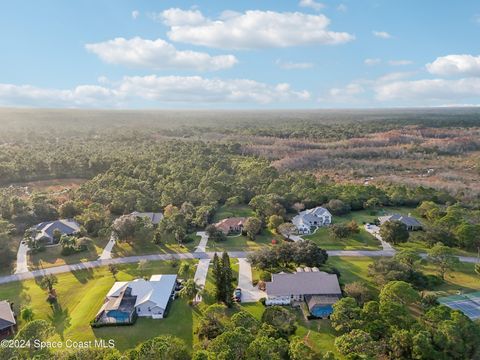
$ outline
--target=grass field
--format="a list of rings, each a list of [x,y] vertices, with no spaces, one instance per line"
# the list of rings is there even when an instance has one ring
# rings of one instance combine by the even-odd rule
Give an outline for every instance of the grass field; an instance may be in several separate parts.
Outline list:
[[[191,347],[193,335],[193,331],[189,317],[194,317],[188,305],[183,300],[175,300],[168,319],[153,322],[147,319],[139,319],[138,323],[130,327],[112,327],[97,329],[92,329],[89,324],[101,306],[108,291],[115,281],[106,267],[90,270],[84,270],[57,275],[58,281],[56,288],[60,305],[54,309],[46,302],[46,292],[40,288],[35,280],[11,283],[0,286],[0,298],[13,302],[17,311],[23,306],[30,306],[33,310],[36,318],[48,320],[55,325],[57,339],[88,340],[94,339],[96,336],[116,340],[119,350],[133,347],[138,343],[154,336],[169,333],[183,338]],[[174,268],[167,262],[149,262],[142,275],[177,273],[178,268]],[[137,269],[138,264],[118,265],[119,271],[116,278],[120,281],[126,281],[131,280],[141,275]],[[196,261],[190,260],[191,265]],[[19,327],[23,322],[19,320]],[[182,318],[182,322],[177,320]]]
[[[361,227],[359,234],[353,234],[343,239],[337,239],[330,235],[328,228],[319,228],[313,235],[303,236],[304,239],[308,239],[314,242],[326,250],[377,250],[381,249],[380,242]]]
[[[254,213],[252,209],[247,205],[239,205],[231,206],[223,205],[218,209],[214,216],[213,223],[217,222],[220,220],[231,217],[249,217],[254,216]]]
[[[264,229],[261,234],[257,235],[255,241],[249,240],[246,236],[242,235],[227,236],[226,240],[221,242],[217,242],[209,241],[207,247],[207,251],[254,251],[266,246],[271,246],[272,239],[276,239],[280,241],[282,237],[274,234],[268,229]]]
[[[89,261],[97,260],[108,242],[108,238],[95,238],[93,239],[94,246],[85,251],[70,255],[64,256],[61,254],[62,246],[59,245],[47,247],[44,251],[34,254],[29,254],[29,265],[31,270],[46,268]]]
[[[117,242],[112,251],[113,257],[122,257],[160,253],[181,253],[194,251],[194,250],[200,241],[200,237],[193,233],[186,235],[189,237],[193,239],[193,240],[180,245],[172,238],[174,237],[165,238],[162,244],[157,245],[150,240],[146,241],[142,241],[138,239],[131,242]]]

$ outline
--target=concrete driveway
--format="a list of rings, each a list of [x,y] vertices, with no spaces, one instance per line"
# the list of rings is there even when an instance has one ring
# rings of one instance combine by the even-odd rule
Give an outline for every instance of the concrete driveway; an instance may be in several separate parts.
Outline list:
[[[265,292],[258,289],[257,287],[253,286],[252,275],[252,271],[250,263],[248,262],[246,258],[238,258],[239,264],[239,273],[238,286],[242,291],[242,295],[241,302],[255,302],[259,301],[262,297],[266,297]]]
[[[28,252],[29,248],[27,244],[23,244],[23,240],[19,247],[17,253],[17,258],[15,274],[19,274],[28,272]]]
[[[204,259],[200,259],[198,263],[196,271],[194,276],[194,280],[197,285],[200,289],[204,289],[205,287],[208,271],[209,266],[211,261],[209,257]],[[197,295],[195,299],[196,304],[197,303],[202,301],[202,299],[201,295]]]
[[[112,233],[110,239],[99,258],[99,260],[105,260],[113,258],[111,253],[114,246],[116,242],[116,238],[112,231]]]
[[[365,224],[364,229],[380,241],[384,252],[391,253],[395,253],[395,249],[387,242],[384,241],[380,235],[380,229],[377,225],[371,224]]]
[[[196,233],[199,236],[201,236],[201,239],[199,244],[195,250],[195,252],[206,252],[206,248],[208,241],[208,236],[205,231],[200,231]]]

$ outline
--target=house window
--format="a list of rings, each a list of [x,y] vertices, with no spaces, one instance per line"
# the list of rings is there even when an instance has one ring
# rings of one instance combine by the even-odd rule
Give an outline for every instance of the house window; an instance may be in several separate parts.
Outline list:
[[[151,308],[149,307],[148,306],[148,311],[151,312]]]

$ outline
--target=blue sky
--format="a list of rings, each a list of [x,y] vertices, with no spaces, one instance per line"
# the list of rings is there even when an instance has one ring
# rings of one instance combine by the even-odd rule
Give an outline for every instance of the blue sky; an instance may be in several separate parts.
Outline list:
[[[480,105],[480,1],[353,0],[243,1],[164,1],[112,0],[54,1],[17,0],[1,3],[0,8],[0,106],[107,108],[333,108]]]

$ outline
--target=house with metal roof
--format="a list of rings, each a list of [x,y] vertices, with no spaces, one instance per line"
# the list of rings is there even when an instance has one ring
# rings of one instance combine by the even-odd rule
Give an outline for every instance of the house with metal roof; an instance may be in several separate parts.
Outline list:
[[[175,295],[175,290],[177,275],[152,275],[149,280],[142,279],[138,279],[128,282],[116,282],[106,296],[105,301],[95,318],[95,322],[100,324],[133,323],[138,316],[143,317],[149,317],[155,319],[160,319],[166,316],[168,305]]]
[[[60,231],[61,235],[71,235],[76,234],[80,232],[80,226],[75,220],[71,219],[62,219],[48,222],[43,222],[33,227],[36,232],[35,237],[34,236],[35,241],[41,241],[47,244],[51,244],[55,243],[54,236],[55,229],[56,230]]]
[[[15,333],[16,325],[16,321],[15,316],[12,310],[10,302],[5,301],[0,301],[0,339],[3,339],[12,335]]]
[[[333,311],[332,305],[341,298],[342,292],[338,280],[337,275],[319,271],[306,271],[302,270],[294,273],[286,273],[272,274],[271,282],[266,283],[266,290],[267,297],[265,303],[267,305],[290,305],[299,304],[305,302],[312,316],[317,317],[328,317]]]
[[[159,212],[139,212],[135,211],[130,214],[136,217],[143,218],[147,218],[153,223],[151,224],[157,225],[163,218],[163,213]]]
[[[405,225],[408,231],[412,231],[421,230],[422,228],[422,224],[415,218],[411,216],[410,215],[406,216],[399,214],[391,214],[393,215],[383,216],[379,217],[380,226],[389,221],[399,221]]]
[[[296,226],[298,233],[303,234],[311,234],[312,230],[318,227],[327,226],[331,224],[332,220],[332,215],[326,208],[320,207],[315,208],[302,211],[292,219],[292,223]]]

